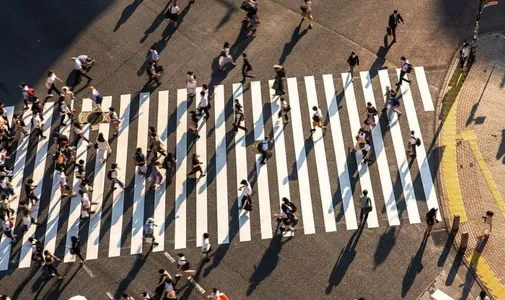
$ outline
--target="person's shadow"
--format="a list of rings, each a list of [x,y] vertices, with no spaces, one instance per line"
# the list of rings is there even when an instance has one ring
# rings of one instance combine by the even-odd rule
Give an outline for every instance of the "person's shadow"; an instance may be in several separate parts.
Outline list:
[[[411,287],[414,282],[417,275],[421,272],[423,268],[422,259],[427,242],[429,236],[425,235],[419,248],[414,257],[412,257],[411,261],[404,276],[402,283],[402,290],[401,294],[402,298],[406,296]]]
[[[388,43],[388,38],[387,40],[388,35],[386,34],[384,37],[384,44],[377,49],[376,57],[375,61],[372,64],[369,70],[370,75],[370,79],[374,78],[378,73],[378,71],[383,69],[387,69],[387,66],[383,66],[386,60],[386,56],[390,49],[393,44],[394,43]]]
[[[155,31],[163,21],[165,18],[165,14],[167,9],[171,2],[172,1],[168,1],[166,5],[163,9],[156,17],[153,21],[151,25],[145,30],[144,35],[140,41],[140,43],[142,43],[147,39],[149,35]]]
[[[291,37],[291,40],[287,43],[284,46],[282,54],[279,60],[279,65],[283,65],[285,61],[292,51],[295,46],[298,42],[304,35],[308,33],[308,28],[307,28],[300,33],[301,26],[303,22],[303,18],[302,20],[299,24],[294,30]]]
[[[125,7],[120,17],[117,22],[113,31],[115,32],[131,17],[133,13],[143,1],[144,0],[134,0],[131,4]]]

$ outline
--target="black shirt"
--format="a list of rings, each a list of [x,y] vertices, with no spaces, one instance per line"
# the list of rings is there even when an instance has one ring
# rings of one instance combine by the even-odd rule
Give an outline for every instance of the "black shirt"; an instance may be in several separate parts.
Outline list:
[[[359,59],[357,55],[356,54],[353,58],[352,54],[348,59],[347,62],[349,65],[354,66],[359,65]]]
[[[252,71],[252,67],[249,62],[248,59],[244,58],[243,60],[242,71],[244,73],[250,71]]]
[[[192,159],[192,165],[195,166],[200,164],[200,163],[199,159],[195,157],[195,158]]]
[[[137,165],[141,166],[145,165],[145,156],[141,153],[140,152],[135,154],[135,160],[137,163]]]

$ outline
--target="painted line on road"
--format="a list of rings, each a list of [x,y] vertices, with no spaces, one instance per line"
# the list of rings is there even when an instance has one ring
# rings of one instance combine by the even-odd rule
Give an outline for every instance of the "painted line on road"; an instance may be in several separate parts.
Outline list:
[[[85,265],[87,264],[83,264],[83,268],[86,272],[91,278],[94,278],[95,276],[91,270]]]
[[[205,294],[205,290],[200,286],[200,284],[194,280],[191,276],[187,276],[189,277],[187,278],[189,282],[195,286],[195,287],[200,293]]]
[[[187,126],[187,110],[188,106],[187,99],[187,93],[186,89],[178,89],[177,94],[177,108],[176,112],[178,121],[176,133],[176,138],[177,142],[176,147],[176,167],[175,190],[175,234],[174,249],[182,249],[186,248],[186,197],[187,175],[187,143],[188,139]]]
[[[106,295],[111,299],[115,300],[112,294],[113,293],[107,292]]]
[[[176,261],[168,252],[164,252],[164,256],[172,263],[174,263]]]
[[[414,67],[415,72],[418,85],[420,91],[421,97],[425,111],[434,111],[434,107],[427,80],[426,77],[425,70],[424,72],[424,67]]]
[[[207,176],[197,180],[196,185],[196,246],[201,248],[203,234],[208,232],[208,212],[207,205],[208,207],[207,192]],[[196,142],[196,154],[200,155],[200,161],[205,164],[201,167],[205,175],[208,169],[207,161],[207,140],[206,119],[202,118],[199,127],[200,137]],[[202,88],[200,87],[195,90],[197,97],[199,97]]]
[[[305,234],[315,234],[315,228],[311,197],[309,179],[308,175],[306,154],[305,145],[305,137],[308,132],[304,133],[303,131],[301,114],[298,91],[297,80],[296,78],[288,78],[287,80],[289,97],[291,109],[292,124],[293,134],[295,138],[293,139],[295,150],[295,155],[297,170],[299,188],[301,212],[302,216],[302,224]]]

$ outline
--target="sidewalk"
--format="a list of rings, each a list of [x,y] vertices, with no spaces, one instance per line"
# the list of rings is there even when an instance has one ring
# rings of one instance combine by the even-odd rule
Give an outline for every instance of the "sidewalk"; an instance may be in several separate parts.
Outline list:
[[[441,201],[448,226],[452,226],[454,214],[459,214],[461,219],[460,229],[455,238],[456,244],[460,245],[461,233],[465,232],[469,234],[468,247],[465,254],[465,260],[472,265],[480,279],[495,299],[505,299],[505,203],[501,195],[505,195],[505,38],[505,34],[494,33],[480,36],[476,60],[467,74],[463,73],[457,67],[447,86],[443,101],[439,104],[441,131],[438,137],[438,146],[442,148],[440,186]],[[475,250],[479,242],[478,237],[483,231],[483,217],[488,210],[494,212],[492,233],[488,241],[480,246],[481,252]]]

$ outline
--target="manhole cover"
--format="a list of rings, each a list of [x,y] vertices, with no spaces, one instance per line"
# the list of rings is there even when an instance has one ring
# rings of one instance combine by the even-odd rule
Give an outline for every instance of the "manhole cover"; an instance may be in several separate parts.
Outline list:
[[[93,111],[89,112],[81,112],[78,119],[81,124],[91,124],[92,131],[98,129],[98,125],[101,123],[107,123],[108,121],[107,117],[105,112],[98,112]]]

